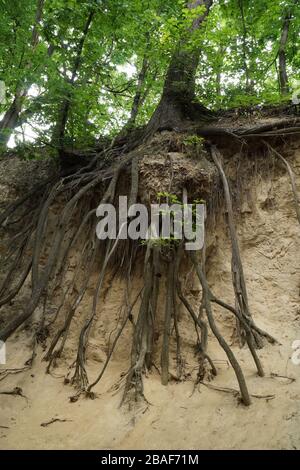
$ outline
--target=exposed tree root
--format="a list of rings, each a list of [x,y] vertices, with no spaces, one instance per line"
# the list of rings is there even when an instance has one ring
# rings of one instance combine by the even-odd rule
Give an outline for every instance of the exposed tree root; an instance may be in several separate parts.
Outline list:
[[[132,313],[132,310],[141,294],[141,290],[137,296],[133,303],[128,310],[127,316],[126,316],[121,325],[114,339],[114,340],[103,367],[100,373],[94,381],[94,382],[89,385],[87,389],[87,393],[89,394],[94,386],[98,384],[101,379],[102,378],[111,358],[116,346],[119,339],[128,321],[131,317]]]
[[[196,126],[192,129],[201,136],[210,138],[217,137],[227,137],[242,141],[255,138],[272,138],[281,136],[294,135],[300,134],[300,119],[296,117],[292,118],[287,118],[279,119],[269,124],[262,124],[249,128],[250,127],[235,129],[235,128],[212,126],[208,127],[202,126]]]
[[[204,295],[203,299],[204,301],[204,308],[206,312],[209,325],[214,335],[227,356],[229,361],[233,368],[236,375],[237,380],[239,384],[241,396],[243,403],[248,407],[251,403],[251,402],[248,390],[244,376],[242,370],[231,349],[221,334],[214,320],[211,306],[211,302],[208,284],[207,283],[206,277],[201,269],[200,265],[194,252],[191,252],[190,256],[196,270],[196,272],[202,287]]]
[[[134,329],[133,339],[131,353],[131,366],[127,377],[122,402],[126,401],[128,398],[138,402],[140,398],[144,398],[143,388],[142,373],[146,365],[146,356],[152,349],[152,344],[148,344],[153,335],[149,333],[149,329],[153,328],[153,323],[150,318],[155,316],[155,312],[151,309],[157,304],[151,300],[155,292],[154,285],[154,261],[153,250],[149,244],[146,251],[145,262],[144,285],[140,308]],[[148,366],[150,362],[150,357],[148,357]]]
[[[294,173],[290,165],[286,159],[275,149],[268,143],[264,141],[265,145],[267,146],[268,150],[282,161],[286,168],[290,179],[293,194],[295,205],[295,207],[297,218],[300,225],[300,198],[297,191],[296,183]]]
[[[212,384],[201,381],[200,383],[210,389],[226,393],[230,393],[234,395],[234,396],[238,396],[239,394],[240,393],[236,390],[232,388],[224,387],[219,387]],[[267,401],[271,400],[275,398],[275,395],[271,394],[267,395],[251,394],[250,396],[254,398],[261,399],[266,399]]]
[[[40,426],[42,427],[46,427],[56,422],[69,422],[73,420],[68,419],[54,418],[53,417],[50,421],[41,423]]]
[[[247,321],[251,316],[251,315],[248,303],[248,297],[242,263],[240,253],[238,241],[235,228],[231,197],[228,183],[221,161],[221,156],[216,147],[212,146],[211,149],[211,154],[214,162],[220,174],[222,181],[224,192],[224,198],[227,211],[227,218],[231,240],[232,252],[231,266],[232,272],[232,279],[235,296],[236,309],[239,313],[237,321],[237,325],[240,339],[243,345],[244,340],[242,335],[244,335],[250,349],[253,349],[254,343],[258,348],[262,348],[263,344],[260,336],[256,330],[251,330],[249,327],[246,331],[239,317],[243,318]],[[259,366],[259,375],[263,374],[262,370]]]
[[[161,383],[166,386],[172,377],[170,352],[174,334],[176,349],[177,381],[183,376],[184,364],[177,303],[178,299],[187,311],[196,329],[198,339],[197,350],[199,357],[198,382],[203,381],[206,375],[216,376],[217,372],[216,366],[208,353],[208,326],[225,352],[237,378],[243,403],[249,406],[250,397],[242,370],[235,356],[216,325],[212,307],[214,303],[231,312],[235,317],[255,363],[259,375],[264,376],[263,368],[254,346],[262,347],[262,337],[274,344],[274,338],[256,326],[249,311],[248,298],[234,221],[230,190],[222,164],[221,154],[215,146],[211,147],[212,158],[222,181],[232,248],[232,278],[235,296],[235,307],[230,306],[214,296],[207,283],[205,265],[205,248],[200,262],[196,253],[191,252],[190,257],[202,288],[202,298],[198,316],[186,295],[180,281],[181,263],[184,253],[183,246],[174,244],[165,249],[149,242],[144,248],[123,240],[119,236],[113,241],[99,241],[95,234],[95,207],[101,202],[114,204],[124,185],[129,204],[135,203],[139,196],[139,161],[144,152],[139,148],[128,150],[131,144],[120,147],[111,147],[94,156],[88,164],[55,180],[49,180],[29,194],[7,208],[0,218],[0,225],[12,232],[14,237],[8,245],[7,255],[3,261],[6,273],[0,285],[0,307],[18,299],[24,288],[31,289],[30,298],[25,301],[22,313],[6,320],[0,331],[0,338],[3,342],[30,318],[42,302],[43,309],[34,332],[34,348],[39,341],[45,344],[48,331],[54,332],[44,358],[48,362],[47,371],[54,367],[58,358],[62,356],[68,336],[79,306],[84,298],[91,283],[92,274],[99,272],[90,311],[82,326],[78,340],[77,354],[73,365],[71,381],[80,391],[92,397],[94,388],[101,380],[119,340],[129,321],[134,325],[129,370],[126,376],[122,402],[137,402],[144,398],[143,373],[151,370],[154,362],[158,296],[162,273],[166,272],[166,290],[161,353]],[[128,284],[124,294],[124,303],[115,335],[102,368],[93,382],[89,383],[86,361],[86,354],[90,333],[100,310],[98,305],[107,271],[112,266],[113,272],[122,271],[129,279],[135,264],[137,250],[144,251],[144,284],[142,290],[132,303],[130,299]],[[199,129],[199,134],[215,138],[221,135],[240,142],[254,135],[263,137],[300,132],[299,121],[294,119],[248,129],[233,130],[213,127]],[[270,151],[276,154],[286,166],[290,176],[297,209],[297,215],[300,222],[299,200],[291,167],[281,155],[265,142]],[[54,317],[49,320],[46,314],[48,301],[59,290],[60,301]],[[66,204],[57,218],[57,226],[53,229],[50,215],[53,207],[62,205],[62,201]],[[71,255],[76,251],[76,269],[66,282]],[[137,317],[134,321],[133,308],[141,296]],[[173,161],[167,156],[171,162],[170,193],[173,180]],[[24,368],[6,373],[19,373]],[[12,230],[21,226],[16,235]]]
[[[207,349],[207,325],[205,321],[197,316],[194,311],[191,305],[183,294],[179,280],[177,284],[177,289],[178,295],[181,301],[191,316],[195,324],[200,328],[201,334],[201,339],[198,345],[200,356],[200,363],[198,377],[203,379],[203,372],[205,369],[205,360],[210,364],[212,374],[215,376],[217,375],[217,370],[212,360],[206,351]]]
[[[169,346],[172,314],[174,311],[174,303],[175,303],[173,286],[174,282],[174,271],[172,262],[168,261],[167,275],[166,286],[166,293],[165,314],[164,323],[163,340],[161,358],[161,381],[163,385],[167,385],[169,380]]]
[[[6,391],[0,391],[0,394],[4,395],[19,396],[26,399],[27,401],[27,397],[23,394],[23,392],[22,388],[18,387],[16,387],[12,390]]]

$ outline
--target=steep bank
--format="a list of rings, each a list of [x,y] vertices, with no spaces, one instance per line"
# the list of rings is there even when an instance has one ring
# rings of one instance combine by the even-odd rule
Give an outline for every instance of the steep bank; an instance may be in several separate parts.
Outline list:
[[[291,362],[292,341],[300,338],[300,319],[299,300],[300,280],[299,257],[300,249],[299,232],[289,180],[283,168],[270,164],[270,172],[254,172],[247,184],[243,182],[243,198],[237,223],[241,251],[249,293],[250,307],[257,324],[278,339],[279,345],[267,345],[259,353],[266,371],[266,378],[257,378],[250,354],[245,347],[241,351],[232,337],[234,322],[230,315],[216,308],[218,322],[225,337],[232,342],[232,346],[243,367],[251,393],[269,398],[254,398],[251,408],[243,407],[232,393],[211,389],[204,385],[193,386],[198,367],[194,352],[195,332],[185,310],[181,307],[179,326],[183,342],[182,347],[185,362],[185,380],[180,383],[173,382],[162,388],[158,372],[154,369],[145,380],[145,395],[151,404],[145,413],[146,405],[138,413],[118,408],[122,391],[114,389],[122,373],[128,369],[128,353],[132,331],[129,323],[113,355],[113,359],[102,380],[95,389],[97,396],[96,400],[82,399],[70,404],[69,397],[75,393],[72,387],[62,384],[66,369],[74,359],[76,344],[83,318],[87,315],[93,292],[92,287],[77,313],[66,344],[64,355],[51,375],[45,373],[45,362],[41,362],[40,348],[31,370],[9,376],[0,383],[0,391],[12,390],[16,386],[21,387],[25,396],[1,395],[2,410],[0,424],[0,448],[188,448],[273,448],[300,448],[300,399],[299,376],[300,368]],[[103,366],[111,337],[115,332],[121,315],[120,306],[124,294],[121,288],[124,282],[108,273],[87,353],[89,374],[92,380]],[[232,303],[230,261],[230,246],[226,226],[221,215],[209,233],[208,279],[213,291]],[[209,352],[218,369],[218,377],[208,384],[213,387],[237,388],[236,379],[215,339],[210,335]],[[30,355],[30,330],[18,333],[7,342],[8,367],[21,367]],[[300,188],[300,143],[295,141],[282,148],[297,176],[297,183]],[[199,304],[200,288],[192,271],[186,274],[185,291],[194,306]],[[132,280],[130,294],[132,301],[143,285],[138,266]],[[228,162],[227,170],[235,177],[234,163]],[[40,426],[54,418],[68,420]],[[164,285],[161,281],[160,300],[164,299]],[[161,300],[158,316],[162,316],[164,307]],[[172,355],[175,355],[175,341],[172,341]],[[55,308],[57,298],[50,301]],[[70,264],[70,274],[76,265]],[[157,342],[161,340],[158,327]],[[159,356],[154,360],[159,367]],[[285,377],[296,378],[293,382]]]

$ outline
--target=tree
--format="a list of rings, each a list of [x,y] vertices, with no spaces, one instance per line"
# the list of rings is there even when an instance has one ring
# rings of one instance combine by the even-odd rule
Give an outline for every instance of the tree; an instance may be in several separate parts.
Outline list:
[[[68,82],[70,89],[63,100],[59,110],[58,115],[57,121],[53,132],[52,141],[61,151],[64,146],[64,139],[66,126],[70,107],[72,98],[72,88],[74,87],[81,63],[82,54],[85,41],[93,20],[95,13],[95,4],[93,4],[86,20],[77,48],[71,72],[71,76],[68,80]]]
[[[130,112],[130,116],[125,126],[125,129],[130,129],[134,127],[139,110],[142,104],[145,99],[147,94],[146,90],[143,92],[145,85],[146,76],[149,69],[149,62],[147,54],[147,51],[146,51],[142,61],[142,65],[138,75],[137,81],[136,90],[133,100],[132,105]]]
[[[39,29],[43,14],[44,0],[37,0],[37,3],[34,23],[30,42],[28,50],[24,51],[25,59],[25,64],[24,62],[23,56],[21,61],[25,75],[23,73],[22,80],[17,81],[14,97],[12,102],[5,114],[0,123],[0,146],[6,146],[7,143],[15,127],[17,127],[24,100],[26,97],[32,83],[27,79],[26,75],[29,73],[32,66],[32,60],[37,48],[39,41]],[[22,83],[23,79],[25,83]]]
[[[132,322],[133,330],[129,369],[123,398],[143,398],[143,370],[152,367],[158,295],[162,274],[165,270],[166,289],[161,354],[162,384],[166,385],[170,378],[170,338],[174,324],[178,378],[182,375],[181,339],[178,325],[177,300],[181,301],[197,331],[197,349],[199,360],[199,381],[207,374],[216,375],[217,370],[207,351],[208,326],[227,356],[237,378],[243,403],[249,406],[250,397],[241,367],[215,322],[213,305],[217,304],[236,318],[242,344],[246,343],[259,376],[265,374],[256,349],[262,347],[263,338],[274,344],[275,339],[257,326],[250,311],[246,283],[235,225],[232,195],[220,149],[229,142],[228,153],[232,154],[231,146],[237,145],[238,166],[243,165],[244,154],[254,141],[269,153],[274,151],[266,139],[299,132],[298,119],[285,119],[243,128],[207,124],[214,115],[208,108],[219,105],[221,89],[226,107],[253,104],[247,93],[251,84],[252,100],[269,102],[265,95],[270,86],[276,88],[275,54],[281,25],[281,1],[264,0],[256,8],[251,0],[242,3],[235,0],[195,0],[186,4],[182,1],[130,1],[110,0],[106,3],[85,1],[77,7],[72,0],[65,2],[57,1],[44,20],[44,49],[54,51],[45,71],[41,106],[35,114],[49,124],[45,144],[59,146],[61,167],[71,162],[67,175],[63,172],[48,180],[5,210],[0,219],[0,225],[17,226],[15,257],[7,256],[8,272],[0,286],[0,305],[6,306],[18,296],[31,274],[30,294],[20,313],[7,317],[1,326],[0,339],[6,340],[33,315],[39,305],[59,288],[65,312],[58,325],[45,324],[45,315],[39,318],[33,332],[35,343],[51,336],[46,355],[48,372],[63,352],[75,314],[92,281],[93,273],[98,272],[97,284],[93,286],[92,305],[82,322],[72,380],[82,394],[93,396],[93,388],[101,379],[112,356],[114,348],[128,322]],[[232,251],[231,264],[234,307],[213,295],[207,280],[205,247],[198,253],[185,253],[182,243],[177,244],[173,237],[155,243],[151,240],[140,246],[120,237],[103,243],[95,238],[95,198],[101,195],[101,203],[117,204],[118,195],[124,192],[132,205],[144,196],[139,192],[140,171],[140,163],[148,155],[164,156],[161,183],[168,186],[158,197],[183,203],[195,200],[195,196],[208,199],[207,205],[213,216],[218,209],[211,194],[221,194],[226,212]],[[143,287],[136,317],[132,317],[133,306],[126,283],[124,315],[104,365],[95,381],[90,384],[86,362],[86,353],[106,273],[111,263],[129,278],[138,260],[137,253],[144,253]],[[202,288],[202,296],[198,316],[182,289],[180,275],[184,257],[194,268]],[[78,255],[77,267],[66,284],[68,264],[73,248]],[[59,214],[55,213],[56,227],[49,223],[53,204],[65,201]],[[172,156],[175,152],[183,162],[179,169],[174,168]],[[179,181],[176,195],[171,193],[174,178]],[[133,137],[133,124],[145,126]],[[114,139],[127,122],[123,139]],[[129,62],[134,70],[133,78],[126,73]],[[243,23],[235,15],[243,6]],[[79,290],[76,286],[78,272],[82,274]],[[253,14],[253,27],[249,28],[249,14]],[[272,57],[270,63],[265,58],[268,49]],[[65,144],[66,139],[72,139],[70,149]],[[286,53],[289,58],[293,55],[287,45]],[[266,6],[270,8],[272,16],[265,12]],[[82,147],[80,138],[89,144]],[[298,63],[293,56],[292,67]],[[49,142],[52,130],[55,137]]]
[[[282,27],[280,39],[278,56],[279,64],[279,77],[280,93],[283,95],[287,95],[289,92],[289,86],[287,70],[287,64],[286,49],[287,45],[290,26],[290,23],[293,17],[293,7],[291,6],[285,14]],[[299,2],[296,0],[293,6]]]
[[[153,132],[163,128],[170,129],[179,128],[188,120],[205,119],[210,114],[206,108],[196,101],[195,90],[195,77],[199,61],[200,49],[193,47],[193,35],[203,24],[209,13],[214,0],[196,0],[188,4],[188,9],[194,14],[193,10],[197,11],[197,15],[189,29],[185,31],[179,42],[171,59],[167,72],[164,84],[161,100],[148,125],[148,131]]]

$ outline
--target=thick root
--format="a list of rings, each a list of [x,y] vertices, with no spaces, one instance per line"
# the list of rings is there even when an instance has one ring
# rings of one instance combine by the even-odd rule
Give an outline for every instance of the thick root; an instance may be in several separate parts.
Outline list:
[[[130,366],[126,379],[122,402],[144,400],[143,373],[152,369],[153,362],[156,316],[162,263],[166,266],[166,295],[161,357],[161,383],[166,386],[174,375],[170,371],[170,352],[171,336],[175,331],[177,377],[179,381],[184,374],[184,360],[182,356],[182,342],[176,301],[180,300],[191,318],[198,336],[197,351],[199,355],[198,381],[202,381],[207,373],[215,377],[217,370],[208,353],[208,325],[225,352],[236,374],[243,403],[249,405],[250,399],[244,376],[238,361],[216,325],[211,304],[216,303],[231,312],[236,318],[253,358],[259,375],[263,376],[264,372],[255,348],[262,345],[262,336],[272,343],[276,340],[256,326],[250,314],[246,286],[235,228],[229,186],[222,166],[220,153],[212,146],[212,157],[221,177],[228,216],[232,248],[232,278],[235,295],[235,307],[230,306],[215,297],[208,287],[205,271],[205,252],[201,265],[195,253],[191,253],[191,259],[202,287],[202,299],[198,316],[182,290],[180,279],[180,264],[183,254],[182,245],[171,244],[167,251],[150,243],[146,244],[144,267],[144,287],[132,304],[125,291],[124,313],[104,364],[95,380],[90,384],[86,364],[86,352],[90,333],[96,318],[104,280],[109,264],[130,276],[138,247],[119,239],[107,243],[96,240],[94,223],[95,207],[93,192],[97,190],[101,196],[101,203],[114,203],[118,194],[121,173],[126,169],[131,178],[131,185],[128,191],[130,206],[138,200],[140,151],[131,151],[113,164],[105,163],[105,156],[118,156],[117,149],[112,149],[102,155],[104,161],[100,164],[97,158],[84,168],[61,178],[57,181],[48,181],[43,193],[39,187],[34,193],[36,200],[30,204],[30,196],[23,198],[6,210],[0,220],[7,226],[16,223],[15,217],[23,222],[27,210],[28,219],[12,243],[6,261],[12,260],[0,287],[0,307],[15,299],[25,285],[30,273],[32,278],[31,294],[21,314],[9,320],[0,331],[0,338],[3,342],[19,327],[32,316],[38,305],[44,302],[43,312],[34,336],[34,345],[39,340],[45,342],[47,329],[53,328],[58,317],[62,320],[53,337],[44,359],[48,362],[47,371],[56,366],[56,360],[61,357],[77,310],[88,289],[92,273],[100,268],[96,261],[99,250],[103,255],[92,306],[79,335],[77,352],[72,371],[72,383],[82,392],[92,395],[94,388],[101,380],[119,340],[129,320],[133,325],[134,330],[130,358]],[[47,324],[45,315],[47,300],[59,286],[61,290],[61,302],[57,309],[55,317]],[[51,209],[63,197],[67,199],[49,243],[49,220]],[[75,248],[78,253],[77,267],[69,282],[65,284],[71,253]],[[134,322],[132,310],[140,296],[141,300],[136,322]],[[82,215],[80,223],[73,223],[77,214]],[[83,271],[79,292],[75,287]],[[172,188],[173,168],[172,163],[169,193]],[[10,254],[16,241],[17,245],[13,258]],[[66,304],[68,299],[68,309],[62,309]],[[21,271],[15,280],[16,271]],[[63,310],[65,317],[61,318]]]

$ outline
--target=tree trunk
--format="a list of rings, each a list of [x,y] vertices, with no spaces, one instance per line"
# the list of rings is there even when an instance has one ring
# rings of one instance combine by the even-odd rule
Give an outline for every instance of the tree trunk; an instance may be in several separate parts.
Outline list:
[[[24,90],[18,83],[14,99],[12,103],[6,112],[0,124],[0,148],[6,148],[7,144],[14,129],[18,126],[19,118],[24,100],[26,97],[31,84]],[[31,49],[34,53],[39,41],[39,33],[38,29],[42,18],[43,13],[43,9],[45,0],[38,0],[35,18],[35,22],[31,38]],[[31,60],[25,65],[25,69],[30,69],[31,65]]]
[[[223,58],[225,53],[226,48],[225,47],[221,45],[218,50],[217,55],[218,58],[216,64],[216,76],[215,83],[217,99],[221,96],[222,87],[221,86],[221,78],[223,62]]]
[[[64,140],[66,125],[68,120],[68,116],[72,98],[71,92],[69,91],[61,104],[59,108],[58,117],[53,132],[52,137],[52,141],[56,147],[57,146],[60,151],[62,151],[64,146]],[[80,67],[81,58],[84,44],[86,38],[93,19],[95,12],[93,8],[89,14],[83,30],[82,36],[78,44],[77,51],[75,59],[69,84],[73,87],[76,78]]]
[[[284,20],[280,40],[279,51],[278,55],[279,61],[279,81],[280,91],[281,95],[287,95],[289,92],[289,88],[287,71],[286,56],[286,47],[288,39],[290,21],[291,19],[291,12],[288,12]]]
[[[158,130],[179,128],[187,122],[206,118],[211,114],[205,107],[196,101],[195,90],[195,76],[199,61],[200,50],[190,48],[190,37],[195,30],[199,29],[209,13],[214,0],[195,0],[187,5],[190,10],[202,5],[206,7],[203,14],[194,20],[190,29],[179,42],[171,60],[166,76],[162,96],[160,102],[147,127],[146,134],[151,134]]]
[[[244,65],[245,81],[245,88],[248,93],[253,91],[253,83],[251,80],[249,67],[247,61],[248,52],[247,41],[247,35],[248,35],[245,18],[243,0],[239,0],[239,7],[241,15],[243,32],[243,42],[242,46],[243,60]]]
[[[135,95],[133,101],[130,114],[130,117],[125,126],[125,128],[130,130],[135,124],[136,119],[141,105],[144,97],[143,94],[143,89],[148,69],[149,65],[147,54],[145,54],[143,60],[142,66],[138,76],[137,86]]]
[[[22,97],[16,95],[12,103],[6,112],[0,124],[0,148],[6,148],[8,142],[13,131],[17,126],[19,115],[21,111],[22,105]]]

